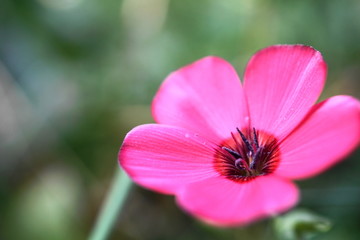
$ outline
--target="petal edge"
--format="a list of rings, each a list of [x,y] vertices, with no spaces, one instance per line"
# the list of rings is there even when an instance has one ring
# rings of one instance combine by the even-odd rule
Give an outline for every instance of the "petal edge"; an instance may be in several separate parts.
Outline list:
[[[355,98],[348,96],[334,96],[314,106],[312,110],[305,120],[280,144],[283,154],[278,168],[274,174],[293,179],[301,179],[311,177],[324,171],[345,158],[360,144],[360,102]]]
[[[235,130],[237,126],[240,128],[248,123],[246,102],[240,80],[234,68],[226,61],[218,57],[205,57],[170,74],[162,84],[153,101],[152,108],[154,118],[158,123],[171,125],[185,128],[199,133],[207,138],[221,140],[230,136],[230,132]]]
[[[204,221],[212,225],[228,227],[245,225],[265,217],[275,215],[285,211],[292,207],[297,203],[299,196],[299,192],[296,186],[288,180],[268,175],[270,176],[259,177],[247,183],[241,184],[232,181],[221,177],[213,178],[192,184],[178,194],[176,199],[179,205],[186,211]]]
[[[320,53],[311,47],[300,45],[275,45],[259,51],[250,59],[245,72],[244,81],[244,89],[248,101],[251,121],[253,127],[276,134],[279,139],[285,138],[287,134],[294,129],[307,113],[316,101],[321,93],[325,82],[327,67]]]
[[[154,124],[147,124],[136,127],[128,133],[119,152],[119,163],[131,178],[137,183],[145,187],[162,193],[173,194],[190,182],[199,181],[219,174],[214,170],[212,161],[214,154],[213,144],[198,135],[184,129],[164,125]]]

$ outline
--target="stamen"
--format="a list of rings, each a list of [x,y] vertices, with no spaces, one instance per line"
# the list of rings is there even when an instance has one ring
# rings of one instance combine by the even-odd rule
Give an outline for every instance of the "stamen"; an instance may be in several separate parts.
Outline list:
[[[238,127],[237,130],[241,137],[247,148],[250,152],[251,153],[255,152],[254,151],[253,148],[248,140],[244,135],[239,129]]]
[[[256,163],[257,161],[258,163],[259,156],[262,152],[264,148],[261,146],[262,147],[258,147],[252,161],[250,165],[250,169],[251,168],[253,169]]]
[[[233,139],[236,144],[236,146],[240,146],[241,145],[237,138],[234,134],[235,133],[231,132],[231,135]]]
[[[223,150],[225,150],[230,153],[233,157],[237,158],[241,158],[241,155],[237,152],[233,150],[226,147],[222,147]]]
[[[279,164],[280,158],[280,153],[277,139],[272,135],[262,131],[258,131],[254,128],[251,130],[241,130],[237,127],[236,130],[239,135],[233,132],[230,133],[231,137],[219,144],[219,150],[214,157],[214,167],[221,175],[231,180],[239,183],[251,181],[253,179],[257,177],[273,173]],[[259,137],[261,140],[259,143]]]
[[[253,128],[254,141],[255,143],[256,148],[259,148],[258,138],[255,128]]]

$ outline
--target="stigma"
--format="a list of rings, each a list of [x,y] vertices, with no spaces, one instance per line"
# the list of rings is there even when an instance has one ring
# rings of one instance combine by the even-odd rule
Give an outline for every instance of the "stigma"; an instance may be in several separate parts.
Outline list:
[[[277,167],[280,159],[280,153],[277,139],[272,135],[262,131],[258,131],[254,128],[241,130],[237,127],[235,132],[231,132],[231,137],[218,145],[216,151],[214,158],[214,167],[220,174],[229,179],[238,182],[247,182],[257,177],[267,175],[273,173]]]

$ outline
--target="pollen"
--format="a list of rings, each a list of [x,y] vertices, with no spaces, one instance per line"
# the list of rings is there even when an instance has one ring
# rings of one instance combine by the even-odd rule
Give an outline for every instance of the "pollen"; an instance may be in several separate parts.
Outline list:
[[[219,144],[214,157],[214,167],[219,173],[229,179],[240,183],[243,182],[247,182],[257,177],[267,175],[273,173],[279,164],[280,158],[280,153],[277,139],[272,135],[262,131],[258,131],[254,128],[241,130],[237,127],[236,132],[231,132],[231,137]]]

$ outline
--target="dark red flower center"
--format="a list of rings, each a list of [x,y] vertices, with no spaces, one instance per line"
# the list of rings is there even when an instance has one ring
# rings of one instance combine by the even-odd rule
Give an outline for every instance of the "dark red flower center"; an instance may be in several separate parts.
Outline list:
[[[237,133],[231,133],[231,138],[224,141],[219,145],[215,155],[214,162],[215,169],[222,175],[231,180],[238,182],[245,182],[254,179],[255,177],[269,174],[275,171],[280,159],[280,153],[277,139],[273,136],[264,132],[255,130],[255,127],[251,130],[247,129],[241,131],[237,128]]]

